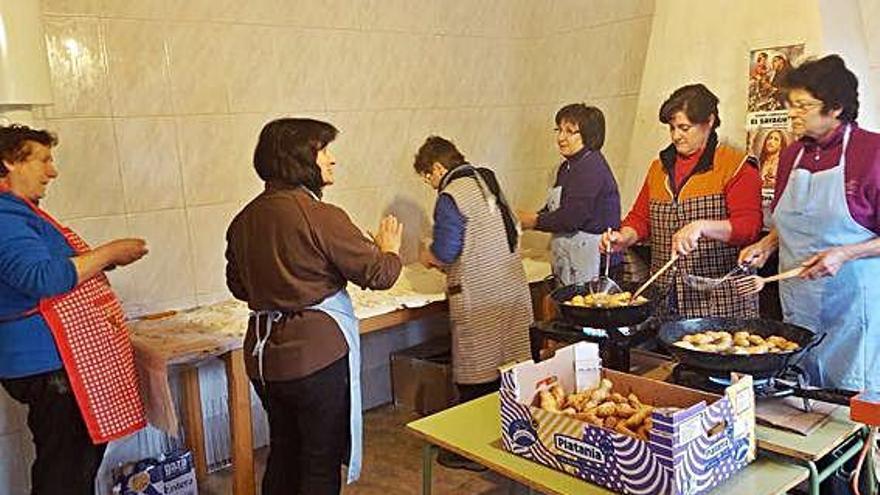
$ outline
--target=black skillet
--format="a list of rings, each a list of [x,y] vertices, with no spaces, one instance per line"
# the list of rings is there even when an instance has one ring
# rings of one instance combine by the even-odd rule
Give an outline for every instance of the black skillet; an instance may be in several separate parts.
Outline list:
[[[565,303],[577,295],[588,295],[590,291],[586,284],[576,284],[557,288],[551,292],[551,297],[563,319],[575,325],[599,329],[617,328],[634,326],[644,322],[653,315],[655,308],[655,302],[650,299],[643,304],[613,308],[599,308],[575,306]],[[620,283],[622,290],[632,292],[638,288],[638,284]]]
[[[824,338],[824,333],[821,337],[806,328],[773,320],[736,318],[711,317],[680,320],[664,323],[658,333],[658,338],[675,358],[682,364],[703,370],[728,373],[733,371],[765,376],[780,372],[799,361],[796,357],[819,344]],[[706,331],[726,331],[730,332],[745,331],[765,337],[772,335],[778,335],[796,343],[800,346],[798,350],[779,353],[752,354],[748,355],[711,353],[684,348],[674,345],[685,336]]]

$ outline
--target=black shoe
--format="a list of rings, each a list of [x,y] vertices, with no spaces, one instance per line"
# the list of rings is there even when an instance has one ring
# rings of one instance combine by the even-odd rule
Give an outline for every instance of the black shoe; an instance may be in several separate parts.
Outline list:
[[[445,449],[440,449],[437,458],[438,464],[450,469],[462,469],[477,472],[482,472],[488,470],[485,466],[470,460],[460,455]]]

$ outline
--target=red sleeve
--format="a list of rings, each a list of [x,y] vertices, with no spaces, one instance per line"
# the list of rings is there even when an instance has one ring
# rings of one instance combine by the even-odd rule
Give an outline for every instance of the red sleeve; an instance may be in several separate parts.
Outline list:
[[[626,227],[632,228],[637,232],[639,240],[647,239],[651,235],[650,226],[649,191],[647,179],[646,179],[633,206],[621,224],[621,228]]]
[[[759,173],[756,167],[745,164],[730,181],[725,188],[726,202],[732,229],[728,244],[738,246],[749,244],[758,238],[763,224],[763,217],[761,203],[761,189],[762,185]]]

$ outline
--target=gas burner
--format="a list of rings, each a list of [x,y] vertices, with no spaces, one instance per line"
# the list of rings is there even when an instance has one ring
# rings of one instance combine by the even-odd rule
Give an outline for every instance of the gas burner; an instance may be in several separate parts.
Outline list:
[[[806,388],[807,382],[806,374],[799,368],[795,366],[789,366],[783,370],[769,374],[763,374],[753,375],[753,385],[756,399],[776,398],[794,395],[797,390]],[[723,393],[724,389],[732,383],[730,376],[715,370],[707,370],[679,363],[674,367],[672,376],[674,383],[691,388],[698,389],[713,393]],[[806,411],[810,410],[808,399],[805,399],[804,407]]]
[[[707,378],[710,382],[719,386],[723,389],[731,385],[733,381],[728,377],[726,378],[718,376],[707,376]],[[753,386],[756,390],[768,386],[771,382],[771,378],[753,378]]]
[[[640,324],[628,327],[612,328],[595,328],[578,325],[562,320],[557,320],[536,323],[531,330],[536,342],[543,338],[548,338],[563,342],[572,343],[580,341],[586,341],[598,344],[604,366],[616,370],[628,372],[630,367],[630,348],[643,343],[654,336],[659,325],[651,318]]]

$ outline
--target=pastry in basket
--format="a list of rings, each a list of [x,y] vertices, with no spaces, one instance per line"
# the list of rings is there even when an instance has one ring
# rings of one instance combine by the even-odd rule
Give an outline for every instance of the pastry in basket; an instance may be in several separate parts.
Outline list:
[[[752,334],[746,330],[733,331],[735,332],[721,331],[708,331],[686,335],[674,344],[679,347],[705,352],[727,354],[757,354],[790,352],[800,349],[800,345],[783,337],[776,335],[772,335],[766,338],[757,334]]]
[[[627,291],[613,294],[605,293],[601,293],[581,295],[576,295],[564,304],[575,306],[595,308],[615,308],[629,306],[636,306],[649,302],[642,295],[631,301],[632,297],[631,293]]]

